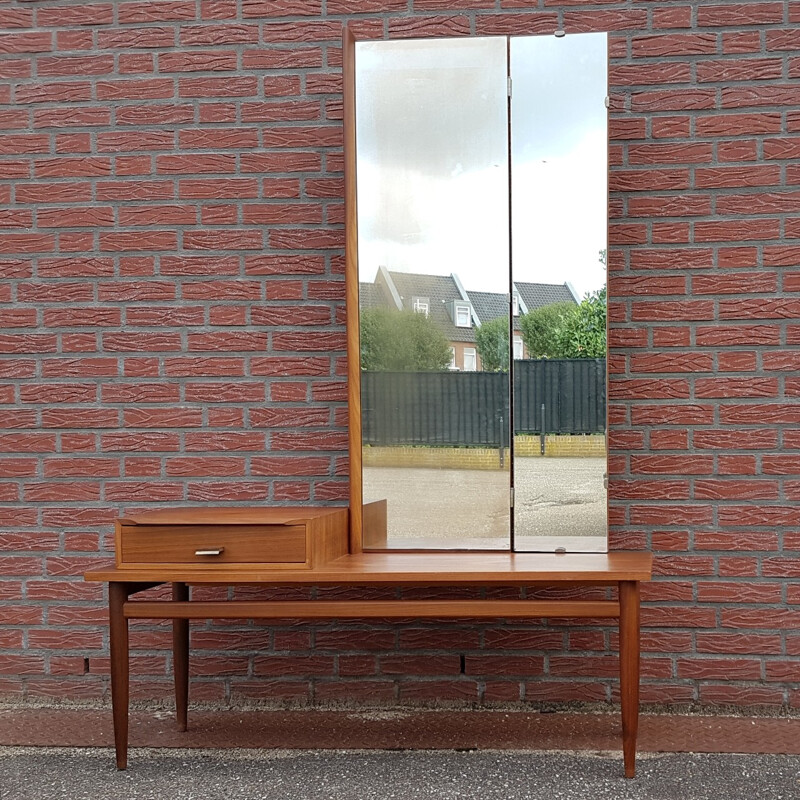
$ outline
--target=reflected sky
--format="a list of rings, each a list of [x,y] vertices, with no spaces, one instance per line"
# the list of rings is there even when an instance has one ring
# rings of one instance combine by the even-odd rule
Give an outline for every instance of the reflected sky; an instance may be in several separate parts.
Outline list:
[[[379,270],[457,276],[466,292],[509,293],[510,278],[519,283],[571,284],[580,297],[605,285],[605,271],[597,258],[606,245],[607,211],[606,34],[576,34],[565,37],[473,37],[356,43],[356,112],[359,281],[372,284]],[[380,444],[364,448],[363,501],[387,502],[388,546],[446,546],[456,540],[461,547],[510,547],[509,470],[505,455],[488,469],[466,469],[470,446],[454,447],[464,469],[420,468],[381,463]],[[571,497],[564,489],[563,477],[551,472],[552,459],[527,459],[553,478],[544,491],[544,478],[514,464],[514,481],[520,489],[519,533],[526,548],[543,549],[534,539],[544,532],[570,532],[577,541],[587,532],[600,543],[571,543],[576,550],[605,549],[605,460],[597,458],[591,481],[597,514],[590,516],[582,482]],[[474,331],[457,324],[443,307],[439,310],[456,335],[453,345],[473,349],[471,370],[464,354],[459,381],[476,368]],[[491,416],[510,439],[508,394]],[[362,420],[378,413],[362,396]],[[433,286],[438,282],[404,279],[396,284]],[[510,118],[506,83],[510,69],[513,83]],[[510,276],[509,233],[513,230],[513,270]],[[404,398],[397,392],[390,399],[400,407]],[[470,409],[461,394],[458,407]],[[548,540],[544,550],[560,546]],[[536,526],[527,518],[537,515]]]
[[[515,280],[538,282],[569,281],[580,295],[605,287],[606,273],[598,258],[599,251],[606,248],[607,214],[607,113],[605,102],[607,91],[607,36],[602,32],[561,37],[511,37],[511,73],[514,81],[511,121],[512,138],[513,246]]]
[[[365,42],[356,43],[356,106],[357,114],[360,281],[372,282],[380,265],[390,270],[442,275],[457,274],[468,291],[508,292],[508,111],[506,98],[507,44],[505,36]],[[522,282],[570,283],[580,296],[605,286],[606,274],[597,257],[606,246],[607,211],[606,38],[605,33],[511,38],[511,69],[514,87],[511,113],[513,178],[513,279]]]
[[[506,39],[498,37],[439,40],[410,40],[357,43],[356,109],[357,113],[360,281],[372,281],[380,265],[394,271],[463,276],[468,289],[505,292],[508,285],[508,177],[506,77]]]

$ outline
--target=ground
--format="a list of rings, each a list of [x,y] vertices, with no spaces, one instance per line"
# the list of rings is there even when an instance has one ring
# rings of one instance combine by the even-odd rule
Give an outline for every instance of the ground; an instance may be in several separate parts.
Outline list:
[[[413,546],[453,544],[457,540],[468,540],[471,547],[505,547],[509,539],[509,471],[491,470],[372,467],[364,469],[364,502],[387,499],[390,543],[413,540]],[[555,536],[605,539],[607,527],[605,477],[606,461],[602,458],[518,458],[515,462],[515,531],[518,549],[551,549],[540,546]]]

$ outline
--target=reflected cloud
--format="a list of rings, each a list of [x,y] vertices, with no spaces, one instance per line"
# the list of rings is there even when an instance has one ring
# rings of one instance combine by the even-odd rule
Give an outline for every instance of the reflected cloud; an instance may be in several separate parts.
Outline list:
[[[515,162],[513,187],[514,275],[516,280],[542,281],[555,276],[570,283],[580,296],[606,286],[606,270],[599,260],[599,251],[606,247],[607,225],[607,204],[606,133],[604,128],[586,131],[567,153],[538,160]]]
[[[368,162],[359,165],[359,276],[361,281],[372,282],[380,265],[396,271],[438,275],[458,274],[469,288],[483,291],[506,292],[509,280],[508,263],[508,191],[507,170],[494,168],[461,172],[456,178],[436,176]]]

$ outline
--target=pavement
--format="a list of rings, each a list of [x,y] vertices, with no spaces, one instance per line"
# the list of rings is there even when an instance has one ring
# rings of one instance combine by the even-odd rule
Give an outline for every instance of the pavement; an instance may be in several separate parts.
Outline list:
[[[420,538],[439,545],[446,540],[470,541],[472,547],[501,547],[509,541],[509,472],[500,470],[448,469],[393,467],[365,467],[363,471],[364,501],[384,500],[388,502],[389,540],[413,541],[415,547],[420,545]],[[607,529],[607,501],[604,480],[607,461],[603,458],[518,458],[515,463],[515,528],[517,536],[530,540],[520,549],[537,549],[536,538],[550,536],[555,530],[563,537],[596,536]]]
[[[401,709],[214,710],[191,708],[188,732],[177,732],[170,711],[144,708],[132,710],[130,763],[126,772],[115,770],[110,709],[103,707],[46,707],[0,706],[0,800],[163,800],[307,800],[412,800],[416,798],[474,800],[639,800],[723,800],[750,797],[766,800],[800,800],[800,717],[645,713],[641,715],[636,779],[623,778],[618,714],[487,710],[465,711]]]
[[[665,754],[640,758],[638,777],[630,781],[621,776],[621,759],[606,753],[475,751],[262,751],[154,750],[134,752],[133,762],[126,772],[114,771],[110,753],[103,750],[0,748],[0,799],[5,800],[162,800],[376,800],[429,798],[433,800],[636,800],[647,797],[662,800],[723,800],[746,797],[768,800],[791,800],[800,797],[800,756]]]

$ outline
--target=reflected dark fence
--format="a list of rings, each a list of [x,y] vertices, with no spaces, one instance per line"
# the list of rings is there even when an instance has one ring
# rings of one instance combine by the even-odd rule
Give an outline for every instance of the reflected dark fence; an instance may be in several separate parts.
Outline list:
[[[465,445],[497,447],[508,442],[508,392],[508,375],[503,373],[463,372],[362,372],[362,440],[365,445]]]
[[[509,373],[469,372],[362,372],[362,440],[366,445],[422,445],[503,447],[509,444]],[[604,432],[606,415],[606,365],[603,359],[544,359],[514,361],[514,434],[588,434]]]
[[[606,359],[542,359],[514,361],[514,407],[515,433],[593,434],[605,432],[606,420]]]

